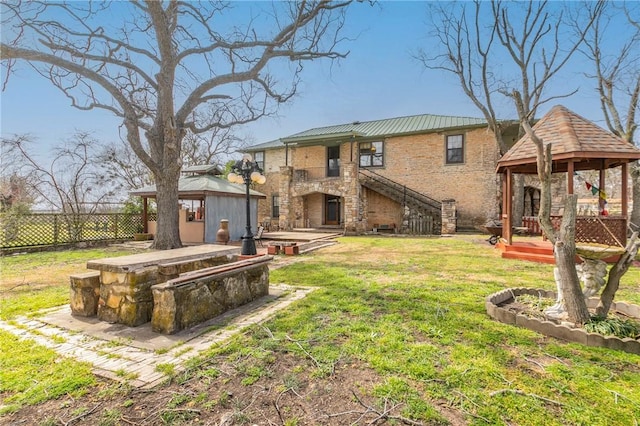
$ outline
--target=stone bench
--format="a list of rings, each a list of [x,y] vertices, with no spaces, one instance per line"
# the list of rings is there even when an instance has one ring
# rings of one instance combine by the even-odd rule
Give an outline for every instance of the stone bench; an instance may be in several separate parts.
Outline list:
[[[224,255],[220,256],[210,256],[193,259],[163,263],[158,264],[158,283],[164,282],[176,278],[181,274],[226,264],[233,262],[237,260],[237,256],[233,255]]]
[[[220,315],[227,311],[238,307],[268,294],[269,290],[269,272],[268,263],[274,258],[271,256],[259,256],[222,265],[182,274],[178,277],[150,287],[153,294],[153,312],[151,316],[151,325],[154,332],[166,334],[172,334],[201,323]]]

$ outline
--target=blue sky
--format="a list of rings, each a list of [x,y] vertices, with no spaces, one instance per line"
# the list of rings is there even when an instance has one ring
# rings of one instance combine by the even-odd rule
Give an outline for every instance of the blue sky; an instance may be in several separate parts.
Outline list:
[[[278,118],[266,118],[245,127],[240,133],[249,138],[252,144],[265,142],[311,128],[354,121],[365,121],[424,113],[478,117],[482,116],[462,92],[453,76],[434,70],[426,70],[412,56],[412,52],[427,43],[427,8],[425,2],[380,2],[376,7],[360,4],[350,11],[347,26],[349,36],[357,36],[356,40],[344,44],[342,49],[350,51],[349,57],[336,63],[322,61],[306,65],[298,96],[289,104],[281,107]],[[117,140],[119,120],[104,111],[78,111],[70,106],[70,101],[45,80],[23,64],[19,68],[18,74],[11,77],[8,88],[1,94],[1,133],[3,137],[18,133],[29,133],[36,137],[43,152],[77,130],[90,131],[105,142]],[[557,103],[561,103],[577,113],[603,126],[602,116],[592,82],[583,77],[584,61],[577,57],[565,74],[554,83],[556,88],[564,90],[569,86],[578,87],[580,92],[570,98],[550,103],[539,111],[539,117]],[[514,117],[509,104],[504,103],[504,110],[509,119]]]

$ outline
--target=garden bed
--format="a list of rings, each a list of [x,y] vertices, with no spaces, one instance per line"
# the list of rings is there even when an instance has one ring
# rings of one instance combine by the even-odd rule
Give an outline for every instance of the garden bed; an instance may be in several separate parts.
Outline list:
[[[580,327],[573,327],[565,323],[559,323],[540,315],[535,315],[524,305],[517,301],[518,296],[529,295],[555,301],[556,293],[548,290],[525,288],[509,288],[493,294],[487,297],[485,306],[489,316],[500,322],[526,328],[551,337],[595,347],[604,347],[636,354],[640,354],[640,339],[622,338],[614,336],[606,336],[596,333],[591,333]],[[611,312],[631,318],[635,320],[640,320],[640,306],[624,302],[614,302],[611,307]],[[595,308],[599,299],[590,297],[587,301],[587,306],[591,309]]]

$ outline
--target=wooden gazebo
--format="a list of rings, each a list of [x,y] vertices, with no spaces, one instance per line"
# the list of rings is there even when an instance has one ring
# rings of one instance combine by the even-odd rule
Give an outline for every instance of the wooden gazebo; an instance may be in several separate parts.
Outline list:
[[[621,138],[605,130],[562,106],[558,105],[554,107],[532,128],[545,144],[552,143],[552,173],[567,173],[567,194],[574,194],[574,172],[589,170],[599,170],[599,188],[605,188],[605,170],[616,167],[621,167],[621,214],[614,216],[605,214],[603,200],[599,200],[600,206],[598,215],[586,216],[578,216],[576,220],[576,242],[612,245],[624,245],[626,240],[628,212],[628,163],[640,159],[640,150]],[[502,236],[508,246],[513,244],[512,213],[512,174],[537,174],[536,146],[526,134],[498,161],[497,172],[503,175],[502,232]]]

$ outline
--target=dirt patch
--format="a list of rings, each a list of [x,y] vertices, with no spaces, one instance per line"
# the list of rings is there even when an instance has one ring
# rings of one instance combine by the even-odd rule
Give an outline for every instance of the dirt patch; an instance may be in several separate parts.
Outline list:
[[[149,391],[143,391],[120,386],[106,380],[99,380],[97,386],[88,394],[79,398],[68,397],[25,408],[14,414],[0,418],[1,425],[40,424],[87,425],[99,424],[110,425],[154,425],[161,424],[184,425],[291,425],[404,424],[421,425],[442,423],[423,423],[403,417],[403,405],[374,396],[372,391],[383,379],[371,370],[352,362],[338,363],[330,376],[319,378],[313,365],[289,354],[284,354],[271,363],[269,373],[252,384],[243,383],[247,376],[237,373],[236,362],[223,357],[213,360],[186,375],[174,378],[172,382]],[[463,414],[443,401],[431,401],[432,405],[449,424],[455,426],[466,425]]]

